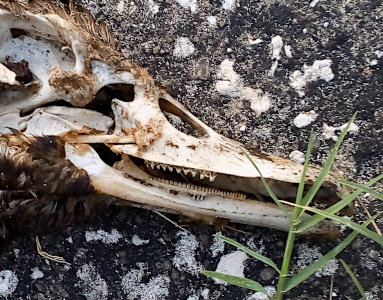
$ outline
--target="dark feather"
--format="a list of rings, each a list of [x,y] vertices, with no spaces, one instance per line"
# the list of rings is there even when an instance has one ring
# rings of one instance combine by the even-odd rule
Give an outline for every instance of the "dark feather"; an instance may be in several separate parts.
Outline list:
[[[85,171],[77,168],[65,159],[64,141],[57,137],[38,137],[27,143],[25,137],[11,136],[1,136],[0,141],[0,234],[3,244],[7,244],[18,235],[30,226],[35,225],[38,233],[43,233],[68,226],[79,216],[87,217],[114,201],[109,196],[96,194],[88,176]]]

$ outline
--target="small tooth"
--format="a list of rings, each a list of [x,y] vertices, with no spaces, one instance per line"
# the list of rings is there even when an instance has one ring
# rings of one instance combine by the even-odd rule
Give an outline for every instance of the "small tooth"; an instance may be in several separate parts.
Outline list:
[[[189,174],[191,170],[189,169],[183,169],[184,174],[187,175]]]
[[[151,162],[149,163],[151,168],[154,169],[156,165],[154,162]]]
[[[175,169],[178,174],[183,170],[179,168],[175,168]]]
[[[201,180],[204,179],[206,175],[204,175],[206,174],[201,172],[199,175],[199,176]]]
[[[159,171],[161,167],[160,164],[156,164],[155,166]]]
[[[194,178],[197,174],[197,171],[195,170],[191,170],[191,174]]]
[[[168,165],[167,167],[169,171],[173,171],[174,168],[173,167]]]
[[[209,175],[209,181],[212,182],[214,181],[217,176],[217,173],[210,172]]]

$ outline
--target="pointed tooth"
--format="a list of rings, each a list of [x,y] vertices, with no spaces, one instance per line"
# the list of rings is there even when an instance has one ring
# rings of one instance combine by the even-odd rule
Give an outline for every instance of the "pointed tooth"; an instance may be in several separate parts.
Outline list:
[[[209,181],[212,182],[214,181],[217,176],[217,173],[211,172],[209,174]]]
[[[189,174],[191,170],[189,169],[183,169],[184,174],[187,175]]]
[[[179,168],[175,168],[175,169],[178,174],[183,170]]]
[[[197,171],[195,170],[191,170],[191,174],[194,178],[197,174]]]
[[[172,172],[174,168],[173,167],[168,165],[168,167],[167,165],[168,170]]]
[[[155,169],[156,164],[153,162],[149,162],[150,167],[153,169]]]

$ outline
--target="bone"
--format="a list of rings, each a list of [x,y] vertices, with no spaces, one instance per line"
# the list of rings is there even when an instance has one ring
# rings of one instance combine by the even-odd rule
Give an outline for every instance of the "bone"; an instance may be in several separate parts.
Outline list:
[[[135,143],[135,139],[133,135],[129,136],[107,135],[80,135],[68,134],[64,134],[63,138],[65,142],[72,144],[82,144],[103,143],[128,144],[130,144]]]
[[[11,85],[17,85],[21,84],[16,80],[16,73],[10,70],[2,64],[0,62],[0,83],[5,83]]]
[[[78,146],[65,144],[66,157],[77,167],[85,170],[89,176],[93,185],[96,189],[104,193],[135,202],[144,206],[161,207],[169,212],[181,214],[191,217],[199,215],[209,216],[213,218],[223,218],[234,222],[248,224],[273,228],[284,231],[288,231],[290,226],[289,220],[278,207],[274,205],[253,200],[230,198],[231,194],[226,192],[222,195],[206,193],[201,201],[200,197],[195,198],[196,193],[192,193],[192,185],[187,185],[188,191],[173,185],[168,189],[151,185],[147,185],[149,178],[143,178],[139,181],[135,180],[126,180],[131,176],[138,176],[134,169],[134,165],[129,164],[129,168],[118,170],[107,165],[103,162],[97,153],[92,147],[85,145]],[[301,234],[306,235],[316,235],[324,237],[331,237],[338,236],[339,232],[329,221],[323,221]],[[310,217],[304,214],[303,219]],[[164,181],[165,184],[169,184],[169,181]],[[179,192],[175,195],[174,190]],[[129,191],[128,195],[125,191]]]

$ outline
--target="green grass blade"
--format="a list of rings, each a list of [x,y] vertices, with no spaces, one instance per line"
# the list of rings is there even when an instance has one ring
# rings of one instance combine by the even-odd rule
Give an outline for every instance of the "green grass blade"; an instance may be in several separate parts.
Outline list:
[[[296,199],[296,203],[300,205],[302,204],[303,194],[305,183],[306,175],[310,158],[312,148],[313,144],[313,130],[311,130],[306,155],[300,182],[299,183]],[[296,207],[293,214],[293,218],[295,221],[298,220],[305,210],[297,207]]]
[[[328,261],[336,257],[336,255],[340,253],[345,247],[351,243],[358,234],[358,232],[354,231],[343,240],[340,244],[335,247],[325,255],[320,258],[315,262],[298,273],[289,279],[286,284],[286,292],[292,289],[305,280],[319,269],[325,265]],[[370,219],[364,222],[361,226],[365,227],[371,223],[378,215],[378,214]]]
[[[355,198],[359,196],[359,194],[363,192],[363,190],[359,189],[347,196],[343,199],[325,210],[326,212],[331,214],[335,214],[343,208],[350,204]],[[302,231],[316,224],[322,220],[326,218],[321,215],[316,214],[312,216],[303,221],[299,224],[300,231]],[[374,184],[383,178],[383,174],[380,175],[374,178],[364,185],[368,187]]]
[[[335,221],[347,226],[348,227],[356,231],[373,240],[383,246],[383,237],[378,234],[377,233],[370,230],[363,226],[343,217],[337,216],[321,210],[320,209],[312,208],[312,211],[316,214],[322,215],[324,217]],[[298,233],[302,231],[299,227],[300,223],[296,228],[296,232]]]
[[[260,175],[261,180],[263,184],[268,192],[270,196],[275,202],[278,206],[284,213],[289,220],[291,221],[291,216],[287,211],[285,207],[279,200],[272,191],[268,185],[265,179],[261,173],[259,169],[255,163],[243,148],[241,148],[241,149],[245,155],[249,160],[255,168]]]
[[[230,275],[220,273],[212,271],[208,271],[204,270],[200,272],[207,276],[213,277],[224,281],[231,284],[241,287],[264,293],[267,295],[267,293],[265,289],[262,285],[255,281],[246,278]]]
[[[328,173],[329,173],[336,156],[340,146],[345,136],[346,135],[351,124],[354,120],[356,116],[356,112],[351,118],[348,123],[346,127],[342,132],[339,137],[328,158],[326,161],[324,166],[318,177],[315,181],[310,189],[307,193],[302,202],[302,205],[306,206],[310,205],[311,202],[322,185]]]
[[[272,267],[280,274],[281,272],[280,270],[274,262],[270,259],[248,248],[234,240],[224,236],[215,234],[214,236],[224,241],[225,242],[234,246],[238,249],[246,253],[252,257]]]
[[[340,260],[340,261],[346,270],[346,271],[352,279],[355,285],[362,296],[362,299],[365,300],[366,300],[366,296],[364,290],[354,274],[346,263],[341,259]]]
[[[382,200],[383,202],[383,194],[376,191],[368,187],[363,184],[353,183],[355,182],[348,182],[350,181],[340,179],[339,182],[347,186],[349,186],[356,189],[362,189],[364,193],[365,192],[366,192],[370,194],[376,198]],[[381,178],[383,178],[383,174],[380,174]]]

